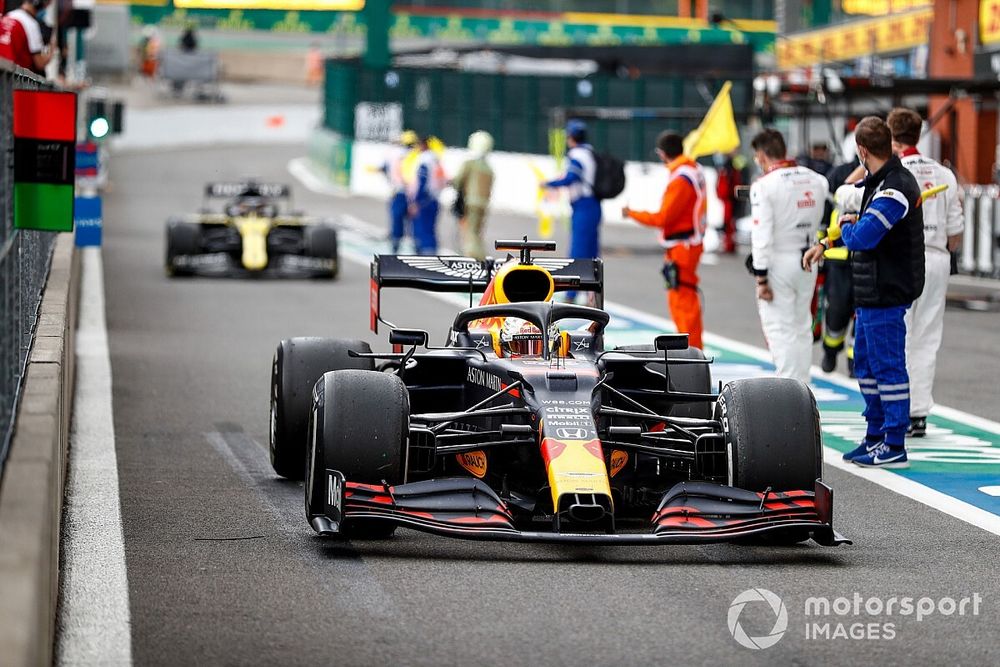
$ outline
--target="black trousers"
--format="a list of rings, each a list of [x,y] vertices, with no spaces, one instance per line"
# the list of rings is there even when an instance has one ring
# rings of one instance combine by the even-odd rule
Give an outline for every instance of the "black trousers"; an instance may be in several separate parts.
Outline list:
[[[823,338],[824,348],[836,351],[843,349],[848,330],[854,315],[853,289],[851,273],[851,266],[849,262],[826,260],[824,269],[826,273],[824,288],[826,297],[825,322],[825,332]]]

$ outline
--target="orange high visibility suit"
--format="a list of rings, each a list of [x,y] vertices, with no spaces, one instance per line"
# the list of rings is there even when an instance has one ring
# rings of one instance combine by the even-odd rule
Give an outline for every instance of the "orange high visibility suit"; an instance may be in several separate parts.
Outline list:
[[[702,348],[703,325],[700,300],[697,288],[698,284],[697,268],[701,257],[707,202],[704,174],[695,161],[681,155],[667,165],[669,177],[659,211],[653,212],[630,211],[629,216],[644,225],[660,228],[661,232],[661,243],[665,248],[665,262],[674,264],[677,268],[678,284],[675,289],[668,289],[668,304],[671,316],[679,332],[689,333],[689,344],[693,347]]]

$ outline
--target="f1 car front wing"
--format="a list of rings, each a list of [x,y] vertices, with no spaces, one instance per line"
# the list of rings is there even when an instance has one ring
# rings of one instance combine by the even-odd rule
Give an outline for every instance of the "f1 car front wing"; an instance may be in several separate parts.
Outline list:
[[[649,532],[594,533],[519,530],[508,506],[486,483],[474,478],[445,478],[391,486],[348,482],[339,471],[327,470],[325,515],[310,517],[312,527],[321,535],[340,536],[343,527],[356,520],[384,521],[427,532],[456,538],[516,542],[566,542],[627,545],[690,544],[737,541],[752,538],[792,534],[807,536],[824,547],[851,543],[832,529],[832,489],[817,479],[814,491],[797,491],[756,493],[722,485],[700,482],[680,482],[664,495],[650,522]]]
[[[193,255],[179,255],[173,258],[170,268],[171,272],[189,274],[204,277],[244,277],[261,276],[271,278],[308,278],[329,276],[336,268],[336,259],[287,254],[273,256],[264,270],[252,271],[243,267],[240,261],[227,252],[216,252]]]

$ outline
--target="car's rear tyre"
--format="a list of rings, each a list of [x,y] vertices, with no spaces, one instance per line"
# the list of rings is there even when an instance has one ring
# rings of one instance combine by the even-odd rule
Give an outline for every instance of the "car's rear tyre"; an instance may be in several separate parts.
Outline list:
[[[168,276],[187,276],[193,273],[187,269],[174,267],[174,259],[179,256],[196,255],[201,252],[202,244],[201,226],[196,223],[191,223],[178,220],[169,220],[166,229],[166,248],[165,267]]]
[[[281,340],[273,358],[270,400],[270,428],[269,445],[272,467],[278,475],[291,479],[302,479],[305,471],[305,453],[314,384],[328,371],[346,369],[374,370],[374,359],[349,356],[350,352],[371,353],[371,347],[365,341],[312,337],[301,337]]]
[[[405,451],[409,425],[409,399],[406,387],[397,375],[370,371],[343,370],[325,373],[316,385],[309,429],[305,498],[306,511],[308,520],[324,514],[325,469],[339,470],[349,482],[396,485],[404,481]],[[342,526],[342,535],[353,539],[386,538],[393,534],[396,525],[382,521],[347,520]]]
[[[328,277],[332,279],[336,278],[339,272],[338,239],[336,229],[331,226],[321,224],[304,228],[304,241],[305,251],[308,256],[313,257],[333,260],[333,268]]]
[[[712,392],[710,366],[706,364],[685,364],[681,365],[671,365],[669,375],[672,390],[680,392],[708,394]],[[658,410],[668,410],[670,416],[712,419],[712,402],[705,401],[694,403],[675,403],[665,402]],[[691,346],[684,350],[668,351],[668,359],[694,359],[705,360],[706,358],[702,350]],[[622,351],[639,351],[650,352],[655,351],[654,346],[647,344],[636,344],[616,347]],[[664,364],[656,362],[655,357],[648,355],[653,368],[662,373]]]
[[[819,415],[814,396],[804,383],[790,378],[753,378],[730,382],[724,387],[717,402],[715,417],[721,421],[730,462],[730,481],[733,486],[757,492],[765,491],[812,490],[822,473],[822,448]]]

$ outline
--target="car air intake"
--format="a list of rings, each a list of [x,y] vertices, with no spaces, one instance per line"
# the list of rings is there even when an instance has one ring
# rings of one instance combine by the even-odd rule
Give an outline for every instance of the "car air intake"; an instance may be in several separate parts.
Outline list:
[[[567,494],[560,497],[560,515],[563,520],[581,524],[604,524],[612,515],[610,500],[607,496],[602,495],[586,494]]]
[[[553,288],[553,280],[550,274],[543,268],[534,266],[515,266],[510,270],[497,275],[501,291],[505,300],[512,303],[536,301],[545,301],[549,299]]]

